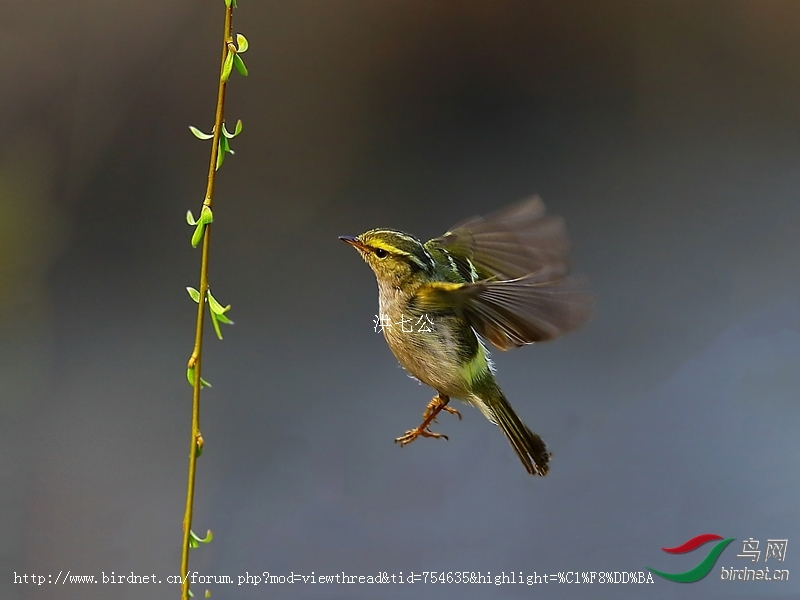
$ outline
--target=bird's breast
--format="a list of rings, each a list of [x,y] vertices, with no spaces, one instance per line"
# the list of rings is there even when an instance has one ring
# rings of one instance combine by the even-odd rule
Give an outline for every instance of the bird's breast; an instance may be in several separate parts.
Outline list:
[[[440,392],[453,397],[465,397],[468,393],[468,383],[463,374],[464,355],[469,352],[464,347],[464,327],[469,335],[474,336],[468,325],[454,315],[445,313],[426,313],[413,308],[406,302],[393,302],[382,296],[380,305],[382,328],[386,341],[396,358],[409,374]]]

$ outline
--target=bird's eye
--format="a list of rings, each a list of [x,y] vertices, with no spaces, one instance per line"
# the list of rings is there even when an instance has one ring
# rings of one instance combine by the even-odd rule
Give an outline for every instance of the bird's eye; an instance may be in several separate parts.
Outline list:
[[[374,250],[374,254],[379,258],[384,258],[388,256],[388,252],[385,249],[381,248],[377,248]]]

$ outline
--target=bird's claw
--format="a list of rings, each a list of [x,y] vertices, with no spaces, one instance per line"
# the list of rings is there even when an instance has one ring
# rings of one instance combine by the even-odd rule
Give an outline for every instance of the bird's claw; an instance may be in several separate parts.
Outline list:
[[[457,410],[448,406],[449,397],[438,394],[428,404],[424,412],[422,424],[416,428],[409,430],[402,436],[394,440],[402,446],[409,444],[420,436],[431,438],[439,438],[450,439],[446,435],[430,431],[429,427],[430,423],[436,420],[436,417],[441,410],[445,410],[452,414],[456,414],[460,420],[461,416]]]
[[[402,447],[412,442],[420,436],[425,437],[438,439],[439,438],[444,438],[445,440],[449,440],[447,435],[430,431],[427,427],[420,427],[409,430],[403,435],[395,439],[395,443],[399,443]]]
[[[456,409],[452,407],[448,406],[444,406],[443,409],[444,410],[449,413],[457,416],[459,420],[462,420],[462,416],[460,412]]]
[[[426,420],[434,414],[434,412],[438,413],[442,410],[455,415],[461,420],[462,416],[458,410],[442,402],[438,395],[437,395],[429,402],[423,414],[423,420]],[[435,415],[431,420],[436,421]]]

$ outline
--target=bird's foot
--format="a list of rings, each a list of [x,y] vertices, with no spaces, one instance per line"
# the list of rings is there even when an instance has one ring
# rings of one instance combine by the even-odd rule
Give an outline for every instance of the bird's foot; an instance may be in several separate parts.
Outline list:
[[[433,432],[426,426],[421,426],[408,431],[403,435],[395,439],[395,443],[399,443],[402,447],[414,441],[419,436],[439,439],[437,438],[449,439],[447,435]]]
[[[429,426],[431,422],[435,421],[437,415],[443,410],[456,415],[461,418],[460,413],[455,409],[448,406],[449,397],[438,393],[430,402],[424,411],[422,424],[418,427],[408,431],[402,436],[394,440],[402,446],[410,443],[419,437],[440,438],[449,439],[446,435],[430,431]]]
[[[458,410],[448,405],[449,397],[445,396],[443,400],[438,394],[432,398],[432,399],[427,406],[423,414],[423,420],[426,420],[433,415],[431,420],[435,421],[438,413],[442,410],[455,415],[461,420],[462,416]]]

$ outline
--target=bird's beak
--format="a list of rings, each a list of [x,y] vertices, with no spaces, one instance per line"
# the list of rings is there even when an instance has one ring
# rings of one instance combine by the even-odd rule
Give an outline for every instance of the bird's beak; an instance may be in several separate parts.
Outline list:
[[[359,238],[350,236],[340,236],[339,238],[340,240],[349,244],[360,250],[365,251],[369,249],[357,239]]]

